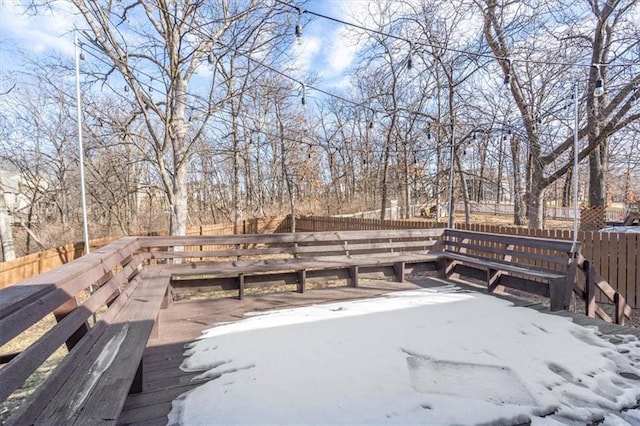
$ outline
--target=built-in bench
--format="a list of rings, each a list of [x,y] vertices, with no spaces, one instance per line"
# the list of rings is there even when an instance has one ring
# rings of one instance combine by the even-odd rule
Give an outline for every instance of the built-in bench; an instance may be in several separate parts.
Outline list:
[[[358,286],[359,276],[377,274],[390,275],[401,282],[407,274],[428,271],[436,271],[439,254],[434,252],[443,229],[414,229],[376,232],[368,231],[351,231],[275,234],[238,235],[207,237],[203,236],[179,238],[147,237],[140,239],[141,248],[149,250],[144,256],[152,262],[171,260],[162,267],[173,277],[172,284],[174,288],[196,288],[219,286],[225,289],[236,289],[242,300],[245,288],[267,286],[278,284],[296,284],[298,292],[304,292],[307,281],[347,279],[352,286]]]
[[[129,392],[142,391],[142,355],[163,301],[167,301],[167,291],[170,277],[159,270],[150,268],[142,270],[143,257],[137,253],[139,247],[136,238],[124,238],[73,262],[22,283],[2,290],[0,294],[0,345],[7,343],[35,324],[46,325],[51,313],[55,318],[47,332],[19,353],[3,354],[3,365],[0,369],[0,400],[6,399],[11,393],[20,388],[28,377],[62,346],[66,346],[62,359],[46,379],[9,419],[7,424],[94,424],[115,423]],[[86,292],[90,284],[93,291]]]
[[[133,237],[125,238],[61,267],[0,291],[0,345],[4,345],[52,315],[55,319],[49,330],[18,353],[3,353],[0,357],[0,400],[4,400],[22,385],[29,376],[63,345],[69,350],[46,379],[9,419],[9,424],[115,424],[128,394],[142,389],[142,357],[149,338],[158,332],[157,318],[160,308],[171,302],[171,288],[220,286],[238,291],[241,299],[246,288],[286,283],[296,285],[299,292],[303,292],[307,281],[345,279],[353,286],[359,286],[359,277],[380,274],[402,282],[409,273],[424,273],[446,277],[456,275],[485,282],[489,291],[506,286],[549,297],[552,310],[567,308],[572,291],[586,301],[587,315],[606,317],[595,305],[594,293],[598,287],[616,300],[616,322],[630,316],[630,309],[580,254],[580,246],[568,241],[447,229],[415,229],[411,230],[315,232],[310,233],[177,237]],[[577,265],[586,277],[585,287],[578,286],[576,278]]]
[[[493,291],[501,285],[550,298],[550,310],[568,309],[576,277],[577,261],[580,251],[580,243],[571,241],[511,235],[485,233],[452,229],[445,229],[442,238],[442,269],[444,277],[448,278],[455,273],[481,280],[487,285],[488,291]]]

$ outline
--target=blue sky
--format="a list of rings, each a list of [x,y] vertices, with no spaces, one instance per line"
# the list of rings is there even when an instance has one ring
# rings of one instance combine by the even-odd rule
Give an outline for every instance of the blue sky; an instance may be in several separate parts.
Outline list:
[[[53,12],[35,16],[24,13],[24,5],[29,3],[25,0],[0,0],[0,90],[4,91],[13,84],[16,70],[20,70],[22,65],[17,52],[22,51],[34,60],[40,55],[53,53],[62,56],[66,55],[73,56],[73,36],[74,20],[71,7],[63,2],[57,2]],[[345,76],[345,72],[353,62],[357,48],[345,38],[345,27],[325,19],[315,18],[305,25],[302,45],[295,44],[292,34],[292,47],[298,54],[297,64],[302,72],[313,71],[322,79],[321,85],[324,89],[337,91],[349,85]],[[358,13],[356,9],[367,6],[368,0],[311,0],[305,5],[306,9],[326,15],[346,20],[352,20],[351,16]]]

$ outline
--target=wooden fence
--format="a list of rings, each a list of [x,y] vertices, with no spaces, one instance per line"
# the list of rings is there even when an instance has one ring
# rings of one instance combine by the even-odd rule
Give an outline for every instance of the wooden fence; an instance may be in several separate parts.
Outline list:
[[[634,307],[640,306],[640,234],[580,232],[579,238],[583,245],[582,254],[595,265],[603,278],[624,295],[628,303]],[[19,258],[13,261],[0,263],[0,288],[10,285],[59,266],[81,256],[84,248],[82,243],[76,243]],[[296,228],[298,232],[354,230],[385,230],[446,227],[445,223],[409,220],[388,220],[310,216],[296,218]],[[187,235],[221,235],[282,232],[290,232],[291,226],[290,217],[281,218],[244,220],[236,225],[229,224],[204,225],[191,228],[187,231]],[[476,224],[456,224],[456,228],[484,232],[562,239],[572,239],[571,231],[563,230],[534,230],[523,228]],[[107,244],[116,238],[106,238],[90,242],[94,248]]]
[[[84,254],[84,242],[78,242],[21,257],[11,261],[0,263],[0,288],[3,288],[60,266],[80,257]],[[108,237],[110,238],[95,239],[90,241],[90,251],[99,248],[119,238],[120,237]]]
[[[84,242],[78,242],[21,257],[7,262],[0,262],[0,289],[15,283],[20,282],[67,263],[84,255]],[[187,235],[220,235],[266,233],[276,232],[278,227],[283,223],[283,217],[278,218],[240,220],[237,224],[219,224],[197,226],[187,229]],[[119,238],[120,237],[110,237],[90,241],[90,249],[95,250]],[[163,235],[167,232],[154,232],[149,235]]]
[[[582,244],[582,253],[597,269],[602,277],[626,298],[628,304],[634,307],[640,307],[640,233],[602,233],[590,231],[588,232],[579,232],[578,237]],[[375,230],[421,228],[446,227],[445,223],[403,220],[397,221],[370,219],[345,218],[311,216],[296,218],[296,227],[301,232],[340,230]],[[536,230],[524,228],[477,224],[456,224],[456,228],[460,229],[491,233],[497,233],[559,239],[573,239],[572,232],[567,230]],[[600,297],[598,301],[605,302],[604,298]]]
[[[498,215],[514,215],[514,205],[511,203],[487,203],[469,202],[470,213],[480,213]],[[573,207],[544,206],[544,218],[558,220],[573,220],[575,211]],[[607,208],[604,213],[606,222],[621,222],[624,220],[625,210],[617,208]],[[463,202],[457,202],[455,208],[457,213],[464,212],[465,207]]]

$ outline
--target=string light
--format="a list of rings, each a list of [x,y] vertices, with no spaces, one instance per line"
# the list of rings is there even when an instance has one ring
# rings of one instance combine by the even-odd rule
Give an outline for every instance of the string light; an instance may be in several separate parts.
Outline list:
[[[302,91],[301,102],[304,107],[306,104],[306,86],[303,82],[302,84]]]
[[[591,65],[569,62],[560,62],[526,59],[515,59],[511,60],[506,58],[487,53],[476,52],[467,50],[448,47],[444,47],[438,44],[422,41],[413,43],[422,46],[464,55],[500,60],[508,60],[515,62],[542,65],[551,65],[586,68]],[[302,12],[338,23],[370,33],[375,34],[402,41],[409,42],[409,40],[397,35],[386,33],[383,31],[370,28],[326,15],[306,9]],[[281,0],[275,0],[275,2],[294,9],[299,9],[298,7]],[[609,67],[617,66],[622,67],[627,67],[630,65],[640,65],[637,63],[633,64],[608,64]]]
[[[325,94],[349,103],[355,106],[362,106],[362,103],[355,102],[351,100],[343,98],[337,95],[332,94],[310,86],[313,89]],[[245,54],[247,59],[255,62],[281,75],[294,81],[299,81],[289,76],[277,70],[264,64]],[[306,106],[306,97],[305,90],[306,88],[303,84],[302,104]],[[505,80],[510,83],[510,74],[505,74]],[[431,139],[430,127],[426,138],[429,140]],[[413,111],[407,110],[407,112],[412,113],[420,114],[421,113]],[[216,40],[215,42],[223,46],[225,46],[224,44]],[[308,11],[303,11],[297,8],[300,14]],[[539,62],[533,61],[522,61],[525,62],[537,63]],[[407,41],[410,45],[411,50],[413,47],[411,42]],[[491,55],[484,55],[490,57],[495,58],[495,56]],[[502,59],[509,61],[509,68],[511,61],[507,59]],[[125,86],[125,91],[128,91],[128,87]],[[370,128],[374,125],[371,121]],[[637,93],[634,96],[636,99],[638,95]],[[582,66],[579,64],[572,64],[578,66]],[[152,87],[149,87],[150,91],[152,90]],[[285,4],[287,3],[281,2],[279,2]],[[348,25],[350,24],[346,23]]]
[[[213,64],[214,62],[214,55],[211,53],[210,52],[207,56],[207,60],[209,64]]]
[[[406,67],[408,71],[412,70],[413,66],[413,62],[412,57],[413,46],[411,42],[409,42],[409,52],[408,54]]]

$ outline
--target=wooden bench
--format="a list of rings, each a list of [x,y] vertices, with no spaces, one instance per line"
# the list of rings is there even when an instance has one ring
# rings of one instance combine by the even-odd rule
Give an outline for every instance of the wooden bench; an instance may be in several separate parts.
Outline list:
[[[443,234],[441,246],[443,276],[448,279],[454,272],[484,281],[489,292],[493,291],[499,286],[505,286],[550,298],[550,310],[568,309],[576,278],[577,262],[580,252],[580,242],[574,245],[572,241],[510,235],[485,233],[450,229],[446,229]]]
[[[426,272],[449,277],[454,274],[482,280],[490,292],[499,286],[507,286],[551,298],[551,310],[566,309],[576,278],[576,263],[580,264],[587,277],[587,285],[580,296],[587,302],[588,314],[598,313],[593,295],[596,288],[607,290],[593,268],[580,255],[580,246],[568,241],[447,229],[419,229],[392,231],[352,231],[221,236],[125,238],[61,267],[0,291],[0,345],[4,345],[53,313],[56,322],[46,333],[19,353],[1,355],[0,400],[7,399],[52,354],[65,344],[68,350],[59,364],[9,419],[8,424],[115,424],[128,394],[142,389],[142,359],[147,340],[157,332],[157,316],[163,305],[169,303],[171,286],[227,285],[243,297],[245,288],[285,282],[297,285],[297,290],[303,293],[307,280],[347,279],[351,285],[358,286],[358,277],[372,273],[403,280],[408,272]],[[622,301],[616,305],[616,318],[629,315],[630,308]],[[94,291],[88,296],[86,289],[91,283]],[[621,297],[611,290],[613,300]]]
[[[149,250],[144,256],[153,262],[180,259],[181,263],[168,263],[161,267],[173,277],[172,284],[174,288],[220,286],[225,289],[236,289],[242,300],[245,288],[282,284],[296,284],[298,292],[304,292],[307,281],[345,279],[353,286],[359,286],[359,276],[374,274],[392,275],[397,281],[403,281],[407,273],[422,271],[436,271],[439,255],[431,250],[437,245],[443,229],[386,230],[381,232],[356,231],[317,232],[288,234],[263,234],[204,237],[148,237],[140,239],[141,248]]]
[[[154,329],[154,324],[162,303],[167,301],[167,293],[170,277],[158,269],[148,268],[142,271],[143,258],[138,252],[139,246],[136,238],[125,238],[61,267],[0,291],[0,345],[4,345],[52,313],[57,321],[46,333],[19,353],[3,355],[5,364],[0,370],[0,400],[4,400],[23,385],[26,379],[63,344],[68,349],[56,367],[9,419],[7,424],[115,424],[128,393],[141,391],[142,381],[141,359],[147,341]],[[86,289],[91,283],[94,291],[89,295]]]

